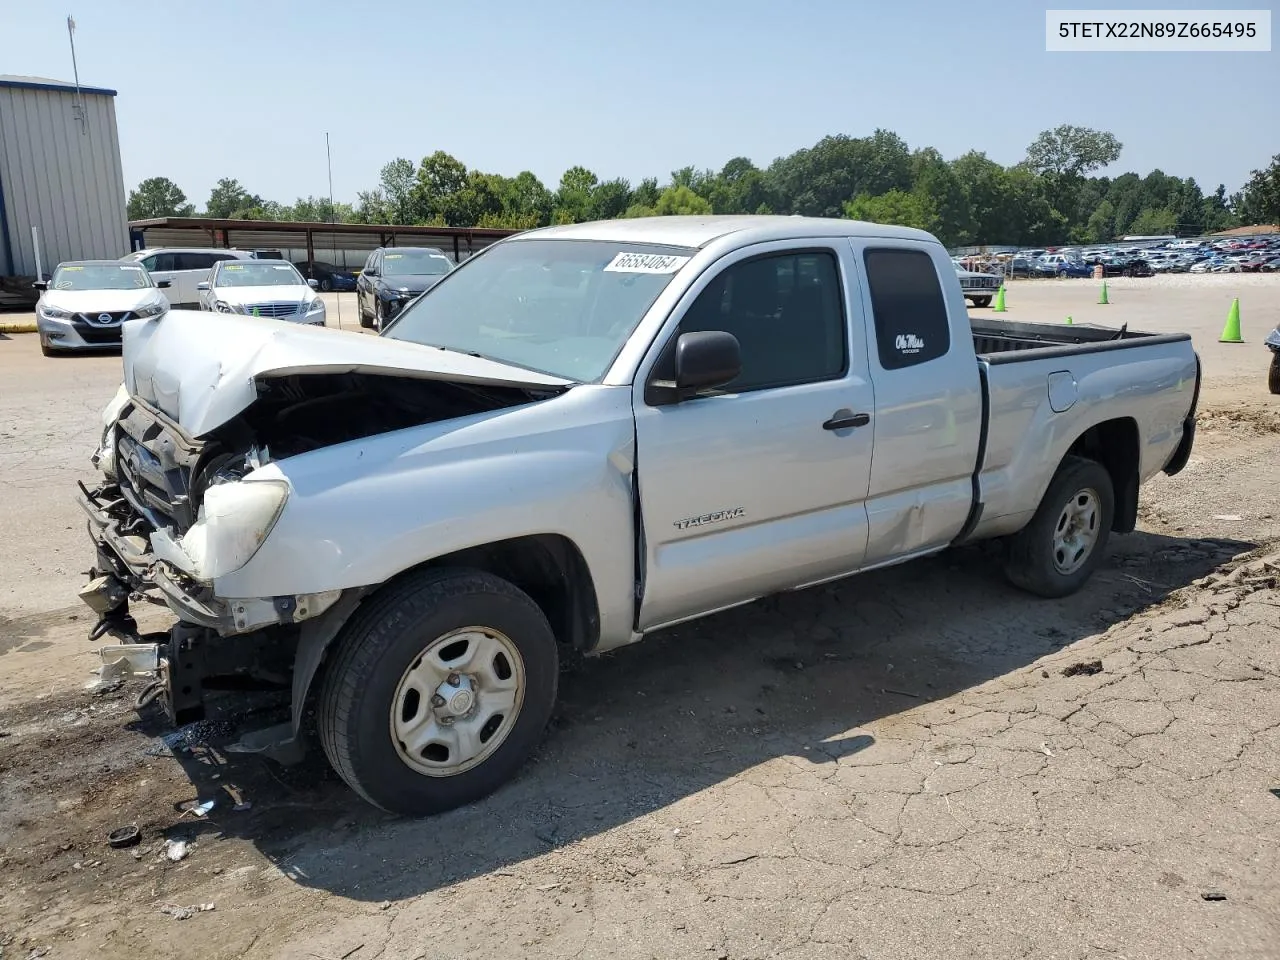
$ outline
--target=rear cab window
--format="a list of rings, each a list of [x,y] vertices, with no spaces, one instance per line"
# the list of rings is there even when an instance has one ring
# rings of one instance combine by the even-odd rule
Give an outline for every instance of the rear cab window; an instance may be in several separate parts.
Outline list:
[[[863,254],[873,314],[878,359],[882,370],[898,370],[926,363],[946,355],[950,348],[950,330],[946,300],[932,257],[924,251],[897,247],[868,247]]]

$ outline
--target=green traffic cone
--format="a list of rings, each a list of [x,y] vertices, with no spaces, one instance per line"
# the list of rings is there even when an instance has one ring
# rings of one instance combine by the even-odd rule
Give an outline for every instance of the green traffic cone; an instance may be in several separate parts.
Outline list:
[[[1098,304],[1103,305],[1109,304],[1107,282],[1103,280]]]
[[[1227,343],[1244,343],[1241,334],[1239,303],[1239,298],[1234,298],[1228,314],[1227,320],[1220,338],[1220,342]]]
[[[1006,294],[1003,282],[998,289],[994,303],[993,312],[1006,312],[1006,305],[1005,300]]]

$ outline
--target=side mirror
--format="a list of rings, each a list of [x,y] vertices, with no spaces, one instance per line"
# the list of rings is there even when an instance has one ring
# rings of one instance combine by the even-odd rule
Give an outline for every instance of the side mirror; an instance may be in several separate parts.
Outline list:
[[[675,354],[675,374],[676,388],[682,393],[710,387],[722,386],[734,380],[741,372],[741,352],[739,342],[735,336],[725,331],[701,331],[682,334],[677,342]]]
[[[316,290],[319,288],[319,281],[315,279],[308,279],[307,282],[308,285],[311,289]]]
[[[208,281],[200,281],[197,285],[197,291],[207,291],[210,289],[210,285]]]
[[[49,281],[43,280],[37,280],[32,283],[32,288],[39,290],[47,290],[49,285]]]
[[[172,279],[164,279],[156,281],[156,286],[161,289],[168,288],[172,286]]]

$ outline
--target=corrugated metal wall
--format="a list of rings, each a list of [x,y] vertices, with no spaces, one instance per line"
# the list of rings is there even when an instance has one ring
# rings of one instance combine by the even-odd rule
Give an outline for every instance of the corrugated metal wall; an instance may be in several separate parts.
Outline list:
[[[85,117],[83,129],[75,111],[76,94],[69,91],[0,86],[0,186],[5,202],[4,219],[8,232],[9,251],[0,248],[0,274],[8,269],[11,257],[14,275],[34,275],[36,266],[31,227],[38,227],[43,271],[48,275],[60,260],[120,257],[129,251],[125,194],[113,97],[88,93],[81,94]]]

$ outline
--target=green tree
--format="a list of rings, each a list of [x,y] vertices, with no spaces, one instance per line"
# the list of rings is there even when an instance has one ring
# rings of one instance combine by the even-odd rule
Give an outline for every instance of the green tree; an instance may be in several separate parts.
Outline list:
[[[597,176],[591,171],[581,166],[574,166],[565,171],[562,176],[555,200],[556,222],[563,223],[585,222],[596,219],[594,193],[599,182]]]
[[[611,219],[619,217],[630,206],[632,194],[629,182],[625,179],[618,178],[599,183],[592,192],[592,200],[593,216],[598,219]]]
[[[396,158],[381,167],[379,178],[379,189],[385,204],[385,215],[388,223],[409,225],[418,222],[421,212],[415,207],[414,190],[417,181],[415,167],[409,159]]]
[[[264,219],[261,217],[246,217],[246,214],[261,208],[264,202],[261,198],[250,194],[235,178],[221,178],[211,192],[206,209],[206,216],[219,219]]]
[[[843,135],[825,137],[811,148],[803,149],[773,162],[768,169],[772,206],[780,212],[833,217],[840,216],[845,201],[863,192],[873,196],[893,190],[909,190],[911,186],[910,152],[904,141],[893,132],[877,129],[870,138],[853,138]]]
[[[531,171],[523,171],[516,176],[506,181],[503,202],[505,216],[522,224],[527,224],[531,227],[549,224],[554,206],[554,196]]]
[[[926,230],[932,230],[937,214],[927,198],[917,193],[895,189],[879,195],[862,193],[845,203],[843,209],[845,216],[851,219],[875,223],[896,225]]]
[[[968,199],[957,175],[935,148],[923,148],[912,155],[912,192],[920,198],[924,207],[932,211],[929,228],[945,245],[952,246],[970,243],[972,233],[971,213]]]
[[[425,222],[437,220],[447,225],[464,225],[453,221],[465,218],[466,212],[458,203],[457,196],[468,184],[468,171],[465,165],[446,152],[438,150],[420,162],[410,196],[415,222]]]
[[[646,178],[633,190],[631,199],[633,206],[652,208],[656,207],[660,191],[657,178]]]
[[[190,204],[182,190],[172,181],[165,177],[153,177],[144,180],[129,194],[127,202],[127,216],[129,220],[136,220],[165,217],[191,217],[195,208]]]
[[[756,167],[747,157],[736,157],[727,162],[710,185],[708,197],[716,214],[750,214],[769,202],[768,186],[765,173]]]
[[[1135,235],[1176,235],[1177,229],[1177,217],[1173,210],[1163,206],[1163,208],[1147,208],[1142,210],[1129,226],[1127,233]]]
[[[703,215],[712,213],[711,203],[696,193],[688,185],[670,186],[660,194],[655,209],[656,214],[664,216],[675,215]]]
[[[390,212],[391,207],[385,195],[379,187],[366,191],[358,191],[353,222],[372,224],[389,224],[394,222]]]
[[[1037,173],[1075,178],[1106,166],[1118,159],[1122,150],[1122,143],[1112,133],[1069,125],[1060,125],[1054,129],[1041,132],[1027,149],[1026,163]]]
[[[1088,218],[1085,234],[1081,238],[1082,242],[1091,243],[1102,242],[1110,240],[1116,235],[1115,224],[1116,210],[1110,200],[1103,199]]]
[[[1204,198],[1202,202],[1203,224],[1204,233],[1213,233],[1227,230],[1239,225],[1239,220],[1231,210],[1224,185],[1219,184],[1214,193]]]
[[[1280,224],[1280,154],[1274,155],[1269,166],[1263,169],[1252,171],[1250,178],[1241,192],[1237,211],[1242,221],[1247,224]]]

